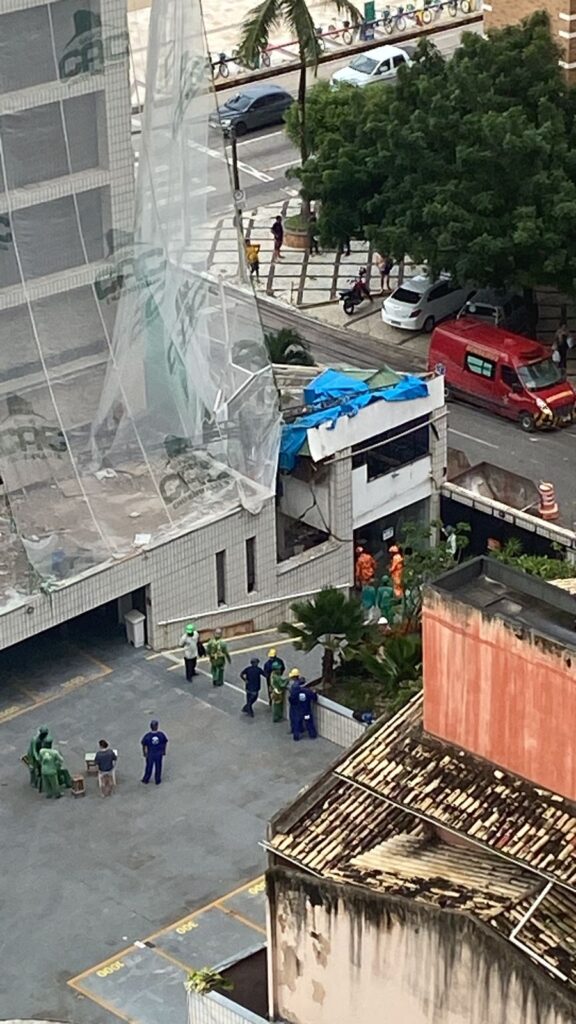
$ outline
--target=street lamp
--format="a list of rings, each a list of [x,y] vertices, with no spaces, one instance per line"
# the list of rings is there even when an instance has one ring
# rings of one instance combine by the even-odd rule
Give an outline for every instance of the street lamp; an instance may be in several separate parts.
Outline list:
[[[239,275],[242,282],[246,283],[247,279],[245,261],[244,237],[242,215],[242,204],[244,197],[244,193],[240,186],[237,147],[237,134],[235,125],[231,124],[228,130],[231,146],[233,188],[234,192],[235,224],[237,230],[239,257]]]

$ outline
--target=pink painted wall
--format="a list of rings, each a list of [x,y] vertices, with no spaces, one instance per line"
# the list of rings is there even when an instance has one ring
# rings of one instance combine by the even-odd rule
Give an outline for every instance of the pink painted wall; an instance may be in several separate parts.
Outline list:
[[[481,612],[432,591],[426,596],[423,614],[424,728],[428,732],[572,800],[576,800],[576,660],[552,645],[519,638],[500,620],[484,617]]]

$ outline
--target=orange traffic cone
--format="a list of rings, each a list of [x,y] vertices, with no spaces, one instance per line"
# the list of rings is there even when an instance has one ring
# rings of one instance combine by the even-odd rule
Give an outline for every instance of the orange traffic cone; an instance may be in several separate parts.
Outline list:
[[[538,487],[540,498],[539,509],[539,513],[542,518],[546,520],[556,520],[559,516],[559,510],[556,498],[554,484],[546,482],[541,482]]]

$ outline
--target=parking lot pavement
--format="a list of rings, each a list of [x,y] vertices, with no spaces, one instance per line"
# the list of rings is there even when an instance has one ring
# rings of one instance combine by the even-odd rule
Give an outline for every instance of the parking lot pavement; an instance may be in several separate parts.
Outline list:
[[[338,750],[325,740],[293,744],[286,723],[273,725],[265,703],[258,704],[254,721],[242,716],[238,674],[256,647],[264,658],[274,633],[234,641],[233,665],[225,673],[231,685],[215,689],[205,674],[186,685],[177,655],[156,657],[118,642],[81,638],[74,666],[68,665],[65,650],[53,664],[49,648],[44,647],[45,685],[39,675],[31,685],[28,703],[0,721],[0,830],[4,868],[0,885],[2,973],[0,979],[2,1018],[39,1016],[81,1024],[112,1024],[116,1016],[67,984],[72,978],[262,873],[265,863],[261,841],[270,816],[328,764]],[[86,779],[86,797],[47,801],[29,787],[27,773],[20,760],[34,731],[46,720],[73,775],[83,769],[85,756],[103,735],[119,751],[118,789],[111,799],[100,798],[94,777]],[[170,741],[162,786],[141,786],[142,756],[139,742],[152,716],[157,716]],[[58,682],[90,675],[91,657],[107,668],[106,672],[54,694]],[[313,673],[315,665],[284,644],[277,647],[286,661]],[[14,683],[3,662],[2,685]]]

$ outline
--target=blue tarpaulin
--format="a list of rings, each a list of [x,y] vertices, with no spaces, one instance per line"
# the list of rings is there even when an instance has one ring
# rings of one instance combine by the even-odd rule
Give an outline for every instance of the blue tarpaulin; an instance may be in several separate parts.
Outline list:
[[[307,430],[326,422],[331,429],[341,416],[354,416],[361,409],[375,401],[405,401],[428,396],[428,386],[421,378],[411,375],[404,375],[398,384],[389,387],[371,390],[366,383],[354,379],[341,372],[329,369],[325,371],[304,390],[304,397],[307,404],[312,406],[310,412],[297,419],[294,423],[283,425],[279,462],[279,469],[289,471],[294,468],[299,453],[306,440]],[[333,398],[343,398],[340,403],[329,408],[314,409],[314,405],[319,405]]]

